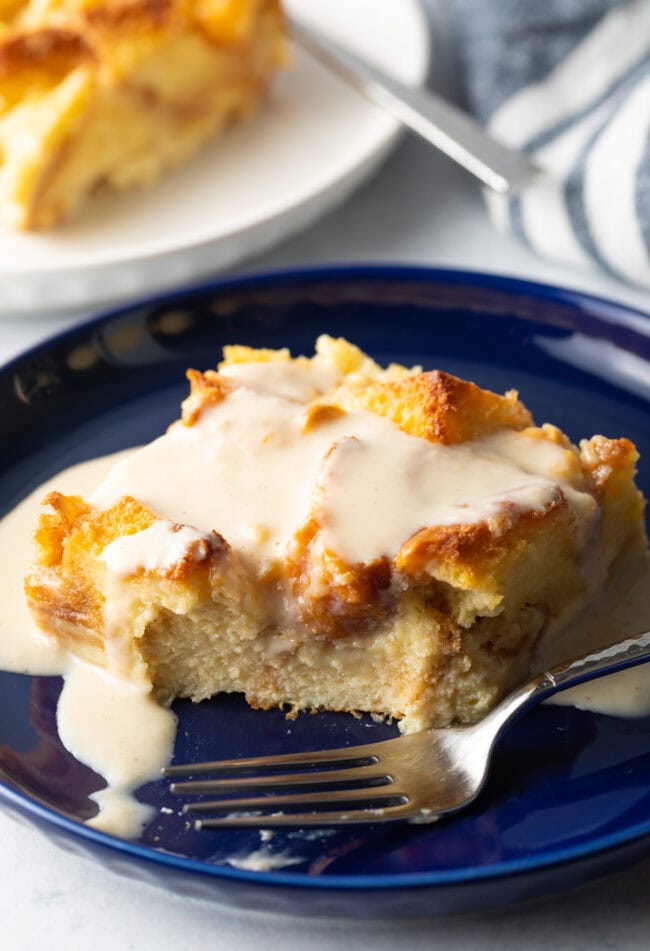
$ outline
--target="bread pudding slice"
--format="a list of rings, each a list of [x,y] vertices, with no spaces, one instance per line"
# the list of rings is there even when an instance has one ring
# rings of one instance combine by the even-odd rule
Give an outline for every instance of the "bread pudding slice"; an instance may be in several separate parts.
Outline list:
[[[21,229],[45,229],[70,216],[96,192],[105,188],[119,190],[151,184],[166,169],[181,162],[232,119],[248,115],[255,108],[284,55],[283,22],[278,0],[13,0],[0,0],[0,223]]]
[[[189,371],[191,390],[179,419],[163,436],[119,461],[90,499],[49,494],[36,531],[36,558],[26,584],[27,601],[40,627],[76,654],[120,674],[145,676],[162,702],[185,696],[198,701],[224,691],[243,692],[252,706],[366,712],[397,719],[403,732],[477,720],[528,672],[537,643],[560,631],[594,596],[623,553],[641,562],[646,556],[642,498],[633,481],[637,452],[629,440],[595,436],[576,447],[553,425],[536,426],[515,392],[498,395],[443,372],[391,365],[384,370],[351,343],[322,336],[313,358],[291,358],[289,352],[227,347],[218,371]]]

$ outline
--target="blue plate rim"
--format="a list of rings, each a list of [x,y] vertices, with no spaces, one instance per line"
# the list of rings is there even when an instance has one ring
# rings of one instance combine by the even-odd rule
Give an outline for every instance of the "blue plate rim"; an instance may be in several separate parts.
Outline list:
[[[268,872],[251,871],[189,859],[106,834],[56,812],[0,779],[0,798],[23,813],[92,843],[139,860],[184,872],[243,883],[325,891],[348,890],[362,891],[395,890],[462,884],[521,875],[611,851],[650,835],[650,818],[627,829],[599,837],[581,845],[555,849],[540,857],[522,858],[468,869],[403,873],[398,875],[331,875],[313,878],[279,870]],[[616,321],[607,320],[605,313],[589,314],[597,321],[625,326],[650,337],[650,313],[617,301],[570,288],[485,272],[392,263],[335,264],[250,272],[192,284],[103,311],[60,332],[21,352],[0,366],[0,375],[8,373],[23,362],[74,336],[91,330],[117,317],[131,313],[142,307],[178,302],[182,298],[240,288],[244,289],[293,283],[343,279],[419,280],[435,284],[448,283],[487,288],[554,301],[563,301],[575,306],[609,309],[618,316]]]
[[[552,301],[563,301],[576,305],[583,302],[615,311],[624,320],[618,325],[627,326],[638,332],[645,330],[650,338],[650,312],[619,301],[573,288],[504,275],[458,268],[442,268],[386,261],[369,263],[338,263],[253,271],[186,284],[159,294],[137,298],[128,303],[100,309],[97,313],[47,337],[39,343],[21,351],[0,365],[1,375],[12,369],[25,359],[36,356],[53,345],[64,342],[78,333],[91,330],[109,320],[149,306],[169,304],[187,296],[212,293],[237,288],[248,289],[260,285],[272,286],[291,281],[311,281],[342,278],[375,279],[417,279],[438,283],[467,284],[515,293],[522,293]],[[607,323],[617,323],[606,319],[604,314],[593,315],[594,319]]]

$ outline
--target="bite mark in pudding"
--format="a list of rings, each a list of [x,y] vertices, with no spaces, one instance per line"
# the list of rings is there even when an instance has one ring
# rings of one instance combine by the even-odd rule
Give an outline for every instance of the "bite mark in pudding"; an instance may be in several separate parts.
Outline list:
[[[351,343],[324,336],[317,341],[315,357],[292,359],[288,351],[227,347],[218,371],[189,371],[191,389],[180,418],[163,436],[119,462],[89,500],[51,494],[36,531],[36,560],[25,585],[29,604],[41,628],[72,651],[123,676],[146,677],[160,701],[186,696],[198,701],[221,692],[243,692],[252,706],[363,711],[397,719],[403,732],[477,720],[528,672],[536,646],[555,635],[592,600],[623,554],[644,560],[643,500],[633,482],[637,452],[629,440],[595,436],[576,447],[553,425],[537,426],[513,390],[501,396],[440,371],[379,366]]]

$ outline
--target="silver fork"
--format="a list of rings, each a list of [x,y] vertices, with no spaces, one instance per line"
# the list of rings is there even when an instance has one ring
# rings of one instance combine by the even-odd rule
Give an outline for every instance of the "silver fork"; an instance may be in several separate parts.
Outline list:
[[[216,794],[217,798],[185,804],[183,811],[192,815],[217,812],[223,815],[197,819],[197,829],[324,826],[404,820],[427,822],[467,806],[476,798],[484,783],[494,743],[505,726],[527,710],[561,690],[650,660],[650,632],[646,632],[594,653],[590,653],[538,675],[505,698],[488,716],[473,726],[425,731],[371,744],[331,750],[170,766],[163,771],[167,777],[212,775],[217,778],[172,783],[171,791],[179,795]]]
[[[497,193],[509,194],[520,190],[540,176],[541,172],[526,153],[509,147],[495,140],[477,121],[443,98],[429,90],[410,87],[396,80],[347,48],[343,48],[332,40],[303,22],[291,17],[289,22],[292,39],[307,52],[373,103],[389,113],[403,125],[433,145]]]

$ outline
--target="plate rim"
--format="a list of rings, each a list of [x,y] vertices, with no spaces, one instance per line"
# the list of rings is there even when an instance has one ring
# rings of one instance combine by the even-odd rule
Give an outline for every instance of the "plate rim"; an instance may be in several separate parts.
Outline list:
[[[611,852],[650,836],[650,817],[629,827],[574,846],[551,849],[542,856],[514,859],[478,867],[385,874],[306,876],[280,870],[251,871],[179,856],[104,833],[58,812],[0,778],[0,803],[12,806],[32,820],[44,822],[86,842],[153,865],[205,877],[258,885],[327,891],[397,891],[468,884],[523,875]],[[277,286],[284,283],[303,284],[351,279],[401,282],[417,279],[433,285],[445,283],[489,288],[513,296],[522,293],[545,300],[601,309],[611,314],[588,312],[593,320],[625,327],[648,338],[648,356],[644,358],[650,363],[650,313],[612,299],[566,287],[481,271],[386,263],[340,264],[256,271],[204,281],[136,300],[107,310],[54,334],[0,365],[0,376],[8,375],[23,363],[76,335],[86,333],[118,317],[124,317],[145,307],[179,302],[197,295],[217,294],[223,291]]]
[[[48,335],[40,341],[16,353],[8,360],[0,363],[0,374],[39,354],[52,345],[64,342],[80,331],[89,331],[111,319],[123,316],[137,308],[178,303],[182,298],[205,293],[215,293],[232,288],[253,288],[257,285],[274,285],[294,281],[311,281],[354,277],[361,279],[418,279],[435,283],[468,284],[510,292],[518,292],[556,302],[561,301],[577,306],[582,300],[587,304],[612,310],[620,320],[607,320],[605,314],[590,313],[592,319],[612,325],[623,326],[650,338],[650,303],[647,311],[614,298],[567,286],[493,272],[454,267],[443,267],[386,260],[359,263],[337,262],[255,269],[234,274],[219,274],[120,302],[108,304],[66,327]]]

